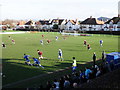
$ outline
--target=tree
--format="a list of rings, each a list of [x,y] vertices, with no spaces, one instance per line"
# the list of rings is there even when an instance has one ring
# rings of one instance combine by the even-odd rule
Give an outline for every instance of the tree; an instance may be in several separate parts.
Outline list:
[[[14,28],[15,26],[16,24],[17,26],[18,21],[16,20],[7,19],[3,21],[2,20],[2,25],[6,25],[8,29],[9,28]]]
[[[58,29],[58,24],[54,24],[53,27],[53,29]]]

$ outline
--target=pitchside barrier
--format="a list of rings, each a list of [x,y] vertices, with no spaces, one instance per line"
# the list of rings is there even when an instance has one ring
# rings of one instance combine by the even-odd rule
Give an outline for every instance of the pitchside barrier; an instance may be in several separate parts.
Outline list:
[[[106,55],[106,60],[109,64],[113,63],[115,67],[120,67],[120,52],[113,52]]]
[[[120,31],[87,31],[84,33],[95,34],[109,34],[112,35],[110,34],[115,35],[120,35]]]

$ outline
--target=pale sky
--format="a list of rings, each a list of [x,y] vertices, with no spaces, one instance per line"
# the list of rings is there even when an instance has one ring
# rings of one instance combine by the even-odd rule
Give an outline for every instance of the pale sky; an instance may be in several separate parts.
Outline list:
[[[97,18],[103,16],[103,17],[107,17],[111,18],[117,16],[118,16],[118,1],[120,0],[1,0],[0,3],[0,16],[2,20],[7,19],[15,19],[19,20],[21,19],[23,20],[28,19],[26,20],[32,19],[36,20],[45,19],[53,19],[60,17],[58,18],[65,19],[74,19],[83,20],[91,16]]]

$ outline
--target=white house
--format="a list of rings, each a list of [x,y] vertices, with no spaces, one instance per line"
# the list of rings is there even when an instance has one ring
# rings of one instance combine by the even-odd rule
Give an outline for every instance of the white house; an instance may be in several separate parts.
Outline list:
[[[65,26],[65,30],[75,30],[79,29],[80,25],[78,25],[78,22],[76,18],[76,21],[72,20],[70,20],[66,21]]]
[[[118,17],[114,17],[106,22],[105,22],[104,26],[104,30],[107,31],[120,31],[120,16],[118,14]]]
[[[63,23],[64,19],[58,19],[60,18],[57,19],[53,19],[51,22],[52,28],[53,26],[53,25],[57,24],[58,25],[58,29],[63,29],[63,27],[64,27],[62,23]]]
[[[60,26],[60,29],[63,30],[65,29],[65,25],[67,21],[67,19],[64,19]]]
[[[40,28],[41,27],[40,29],[42,29],[46,30],[51,29],[50,22],[50,20],[39,20],[39,21],[41,24]]]
[[[91,17],[86,19],[80,23],[81,31],[98,31],[103,29],[104,28],[103,25],[104,27],[104,22],[96,19],[97,18],[93,18]]]
[[[103,26],[105,26],[104,30],[105,28],[105,31],[120,31],[120,0],[118,3],[118,17],[114,17],[105,23],[105,25]]]

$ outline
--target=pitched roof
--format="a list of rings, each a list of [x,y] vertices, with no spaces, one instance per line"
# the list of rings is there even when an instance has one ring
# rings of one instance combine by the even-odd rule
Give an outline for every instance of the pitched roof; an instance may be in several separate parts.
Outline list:
[[[117,24],[120,20],[120,17],[113,17],[113,18],[109,20],[106,22],[105,23],[105,24],[109,24],[112,20],[113,22],[113,24]]]
[[[70,21],[73,25],[77,23],[73,20],[70,20]]]
[[[39,21],[42,25],[46,25],[44,24],[48,25],[50,24],[49,21],[49,20],[39,20]]]
[[[27,22],[26,21],[25,25],[32,25],[33,23],[33,21],[31,20]]]
[[[60,24],[65,20],[63,19],[59,19],[59,21],[58,25],[62,25]]]
[[[34,23],[37,25],[41,25],[42,24],[38,21]]]
[[[100,21],[95,18],[87,18],[87,19],[80,23],[81,24],[94,25],[100,25],[105,23],[102,21]]]
[[[24,25],[26,22],[22,20],[20,21],[18,21],[18,25]]]
[[[74,26],[77,22],[73,20],[68,20],[65,24],[65,25],[69,22],[71,22]]]
[[[60,24],[65,20],[63,19],[54,19],[51,21],[51,25],[54,21],[54,23],[58,23],[58,25],[62,25]]]

